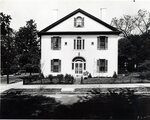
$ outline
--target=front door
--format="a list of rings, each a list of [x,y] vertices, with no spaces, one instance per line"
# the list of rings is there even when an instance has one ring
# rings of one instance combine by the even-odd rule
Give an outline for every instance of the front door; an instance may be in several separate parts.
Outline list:
[[[83,73],[83,63],[81,62],[75,62],[75,71],[76,77],[81,77]]]

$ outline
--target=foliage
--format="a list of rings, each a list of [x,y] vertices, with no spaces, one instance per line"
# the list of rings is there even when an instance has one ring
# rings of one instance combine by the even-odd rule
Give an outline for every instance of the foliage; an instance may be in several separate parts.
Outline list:
[[[27,76],[24,76],[19,78],[23,79],[23,84],[28,84],[32,83],[32,82],[40,79],[40,76],[38,75],[31,75]]]
[[[32,20],[30,20],[26,22],[26,26],[22,27],[20,27],[19,31],[16,33],[15,38],[15,43],[17,51],[17,55],[18,59],[16,59],[20,62],[18,62],[21,67],[22,67],[27,64],[30,64],[38,66],[40,59],[39,41],[37,38],[37,32],[38,32],[36,28],[36,24],[34,20],[30,19]]]
[[[61,83],[63,81],[64,77],[64,75],[62,74],[58,74],[57,77],[59,81],[58,83]]]
[[[74,77],[68,74],[66,74],[64,78],[65,79],[65,83],[73,83],[74,79]]]
[[[10,72],[12,73],[16,73],[20,68],[20,67],[16,65],[12,65],[10,68]]]
[[[137,71],[138,66],[146,60],[150,60],[150,33],[144,33],[146,34],[138,35],[132,35],[127,37],[129,38],[123,38],[119,40],[119,59],[118,64],[119,62],[119,71],[123,68],[124,68],[124,72],[126,68],[128,72]],[[127,64],[125,69],[125,64],[125,63]],[[135,67],[136,64],[136,69]]]
[[[4,13],[0,13],[0,18],[1,34],[1,63],[2,67],[1,65],[2,70],[4,73],[5,74],[9,74],[10,70],[10,68],[13,64],[15,55],[16,55],[16,51],[14,41],[14,32],[12,28],[10,28],[11,16],[9,15],[5,15]]]
[[[92,78],[91,72],[88,76],[88,78]]]
[[[114,72],[113,77],[113,78],[117,78],[118,77],[116,73],[117,72]]]
[[[150,71],[148,71],[140,73],[140,76],[138,76],[142,79],[146,79],[150,80]]]
[[[150,71],[150,60],[146,60],[141,64],[139,66],[139,71],[143,71],[141,72],[146,71]]]
[[[54,76],[50,74],[48,77],[50,81],[50,83],[52,83],[53,77]]]

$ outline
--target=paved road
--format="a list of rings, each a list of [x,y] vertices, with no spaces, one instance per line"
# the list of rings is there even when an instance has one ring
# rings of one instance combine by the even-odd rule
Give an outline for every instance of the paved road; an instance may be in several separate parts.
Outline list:
[[[0,84],[0,93],[5,92],[3,91],[8,90],[12,88],[17,89],[27,89],[42,88],[61,88],[63,92],[64,91],[72,91],[76,88],[127,88],[142,87],[150,87],[150,83],[143,83],[127,84],[84,84],[80,85],[82,84],[65,85],[56,85],[58,84],[52,85],[23,85],[23,84],[22,80],[21,82],[19,82],[11,84]]]

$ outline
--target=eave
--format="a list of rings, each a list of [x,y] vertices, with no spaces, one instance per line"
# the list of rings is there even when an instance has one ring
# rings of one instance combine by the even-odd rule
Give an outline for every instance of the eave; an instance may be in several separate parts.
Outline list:
[[[122,32],[118,31],[83,31],[85,32],[81,31],[74,31],[76,32],[72,31],[67,31],[63,32],[39,32],[38,34],[39,36],[44,35],[118,35]]]

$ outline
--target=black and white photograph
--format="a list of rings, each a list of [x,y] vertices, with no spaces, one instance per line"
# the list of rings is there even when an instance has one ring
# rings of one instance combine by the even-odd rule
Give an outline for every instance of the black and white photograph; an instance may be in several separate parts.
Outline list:
[[[150,120],[150,0],[0,0],[0,48],[1,52],[0,67],[0,119],[88,119],[111,120]]]

